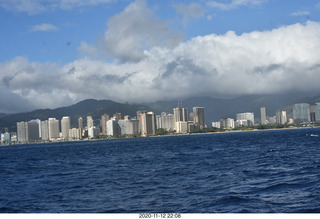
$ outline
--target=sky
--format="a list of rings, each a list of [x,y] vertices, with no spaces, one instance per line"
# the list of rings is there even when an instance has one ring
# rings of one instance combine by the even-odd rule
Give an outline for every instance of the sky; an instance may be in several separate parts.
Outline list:
[[[71,105],[87,98],[107,99],[123,103],[145,103],[163,100],[181,99],[194,96],[229,97],[254,94],[279,94],[293,92],[320,94],[320,0],[211,0],[207,1],[171,0],[134,0],[0,0],[0,112],[11,113],[30,111],[35,109],[54,108]]]

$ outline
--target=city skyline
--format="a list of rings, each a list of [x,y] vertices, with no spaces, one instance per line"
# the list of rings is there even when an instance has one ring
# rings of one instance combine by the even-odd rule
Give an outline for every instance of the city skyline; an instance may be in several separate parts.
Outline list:
[[[0,112],[23,112],[41,108],[53,108],[75,103],[88,98],[109,99],[119,102],[141,103],[169,99],[177,99],[204,94],[213,97],[231,97],[252,94],[272,94],[298,92],[319,93],[319,59],[320,0],[310,1],[289,0],[279,1],[263,0],[191,1],[156,1],[147,0],[125,1],[96,0],[88,1],[79,0],[69,1],[58,0],[48,1],[35,0],[29,1],[8,1],[0,0],[1,24],[2,36],[0,42],[2,50],[0,57]]]
[[[84,127],[82,117],[79,117],[77,121],[78,127],[72,127],[70,117],[68,116],[62,116],[61,123],[55,118],[48,118],[48,120],[42,121],[39,119],[34,119],[27,122],[17,122],[17,132],[11,136],[8,129],[4,133],[0,135],[1,143],[16,142],[23,143],[32,142],[65,141],[69,141],[95,138],[99,136],[107,136],[112,137],[122,135],[128,135],[132,136],[139,135],[143,137],[153,136],[157,135],[157,130],[163,129],[168,133],[172,132],[180,134],[192,132],[197,129],[200,130],[207,127],[204,123],[204,107],[193,107],[193,111],[188,116],[188,110],[179,106],[172,109],[173,114],[162,112],[160,116],[151,111],[137,111],[137,117],[131,119],[129,115],[122,117],[121,113],[116,112],[112,117],[105,113],[101,116],[100,125],[95,126],[94,121],[91,116],[87,116],[87,123]],[[297,103],[293,105],[293,118],[288,118],[286,110],[277,110],[274,116],[267,116],[266,107],[262,106],[260,109],[260,125],[277,124],[283,125],[297,123],[303,123],[307,124],[316,122],[320,123],[320,102],[313,105],[306,103]],[[225,118],[211,124],[211,128],[226,129],[234,129],[238,127],[253,127],[257,125],[254,113],[250,112],[236,113],[236,120],[232,118]]]

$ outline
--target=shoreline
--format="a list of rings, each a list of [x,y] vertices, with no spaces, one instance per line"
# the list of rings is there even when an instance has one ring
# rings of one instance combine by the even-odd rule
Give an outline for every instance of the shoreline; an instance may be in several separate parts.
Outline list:
[[[185,133],[170,135],[161,135],[142,137],[136,137],[116,138],[112,137],[108,138],[96,139],[89,139],[69,141],[63,141],[43,142],[38,142],[22,143],[4,144],[0,144],[0,147],[15,146],[30,145],[45,144],[64,143],[85,142],[100,141],[105,140],[103,141],[114,140],[126,139],[145,138],[165,137],[176,136],[183,136],[194,135],[215,134],[222,134],[235,133],[252,132],[273,131],[289,130],[300,129],[311,129],[316,128],[314,129],[319,129],[320,127],[316,126],[318,127],[293,127],[283,128],[263,129],[242,130],[228,130],[221,132],[214,132],[194,133]]]

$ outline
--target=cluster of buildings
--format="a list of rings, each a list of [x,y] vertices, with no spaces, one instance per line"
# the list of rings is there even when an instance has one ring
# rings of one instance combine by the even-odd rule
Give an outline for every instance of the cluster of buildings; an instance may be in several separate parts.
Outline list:
[[[87,116],[86,121],[86,126],[84,126],[84,120],[81,116],[78,120],[76,127],[71,127],[71,118],[68,116],[63,117],[60,122],[57,118],[49,118],[48,120],[42,121],[40,119],[36,119],[25,122],[17,122],[17,134],[11,136],[6,132],[2,139],[6,142],[17,142],[21,143],[34,142],[65,141],[69,141],[94,138],[100,135],[107,136],[130,135],[140,135],[144,137],[149,136],[156,135],[157,129],[162,129],[179,133],[186,133],[196,128],[205,128],[204,115],[204,107],[194,107],[192,112],[188,115],[188,109],[179,106],[173,109],[173,114],[168,114],[164,112],[157,116],[154,112],[140,111],[137,112],[137,116],[133,118],[127,115],[122,118],[121,113],[115,113],[112,117],[106,114],[101,115],[101,119],[95,120],[90,116]]]
[[[320,122],[320,103],[316,103],[315,105],[311,105],[306,103],[301,103],[293,105],[293,118],[287,117],[287,111],[283,110],[277,110],[275,116],[267,116],[265,107],[260,107],[260,115],[261,115],[259,124],[263,125],[272,124],[286,124],[301,123],[305,123]],[[236,114],[236,120],[233,118],[226,118],[216,122],[212,122],[212,127],[227,129],[232,129],[237,127],[250,126],[255,126],[255,120],[254,113],[250,112],[240,113]]]
[[[177,133],[186,133],[196,129],[201,129],[206,127],[204,119],[204,107],[194,107],[192,112],[188,114],[188,109],[183,107],[179,106],[173,109],[173,113],[161,113],[161,115],[157,115],[153,112],[142,111],[138,111],[136,117],[132,118],[127,115],[122,118],[121,113],[115,113],[112,117],[106,114],[101,115],[101,119],[95,120],[89,115],[86,119],[86,127],[82,117],[78,118],[77,125],[71,126],[71,118],[68,116],[63,117],[60,121],[55,118],[50,118],[44,121],[36,119],[25,122],[17,122],[17,133],[9,133],[7,128],[4,133],[0,134],[0,143],[13,143],[17,142],[21,143],[34,142],[65,141],[69,141],[94,138],[100,135],[107,136],[130,135],[149,136],[156,135],[158,129],[163,129],[169,131],[174,131]],[[267,125],[268,124],[282,124],[303,123],[320,122],[320,102],[314,105],[310,105],[306,103],[300,103],[293,106],[292,114],[292,118],[288,118],[286,110],[278,110],[274,116],[267,116],[265,107],[260,107],[260,118],[255,119],[254,113],[250,112],[240,113],[236,114],[236,119],[232,118],[225,118],[216,122],[212,122],[212,127],[224,129],[232,129],[237,127],[250,126],[255,126],[255,124]]]

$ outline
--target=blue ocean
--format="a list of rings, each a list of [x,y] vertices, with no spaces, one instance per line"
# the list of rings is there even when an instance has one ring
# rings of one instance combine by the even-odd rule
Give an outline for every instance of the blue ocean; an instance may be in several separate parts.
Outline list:
[[[320,128],[315,128],[244,132],[158,137],[89,141],[10,146],[0,147],[0,213],[142,213],[146,212],[181,213],[320,213]]]

